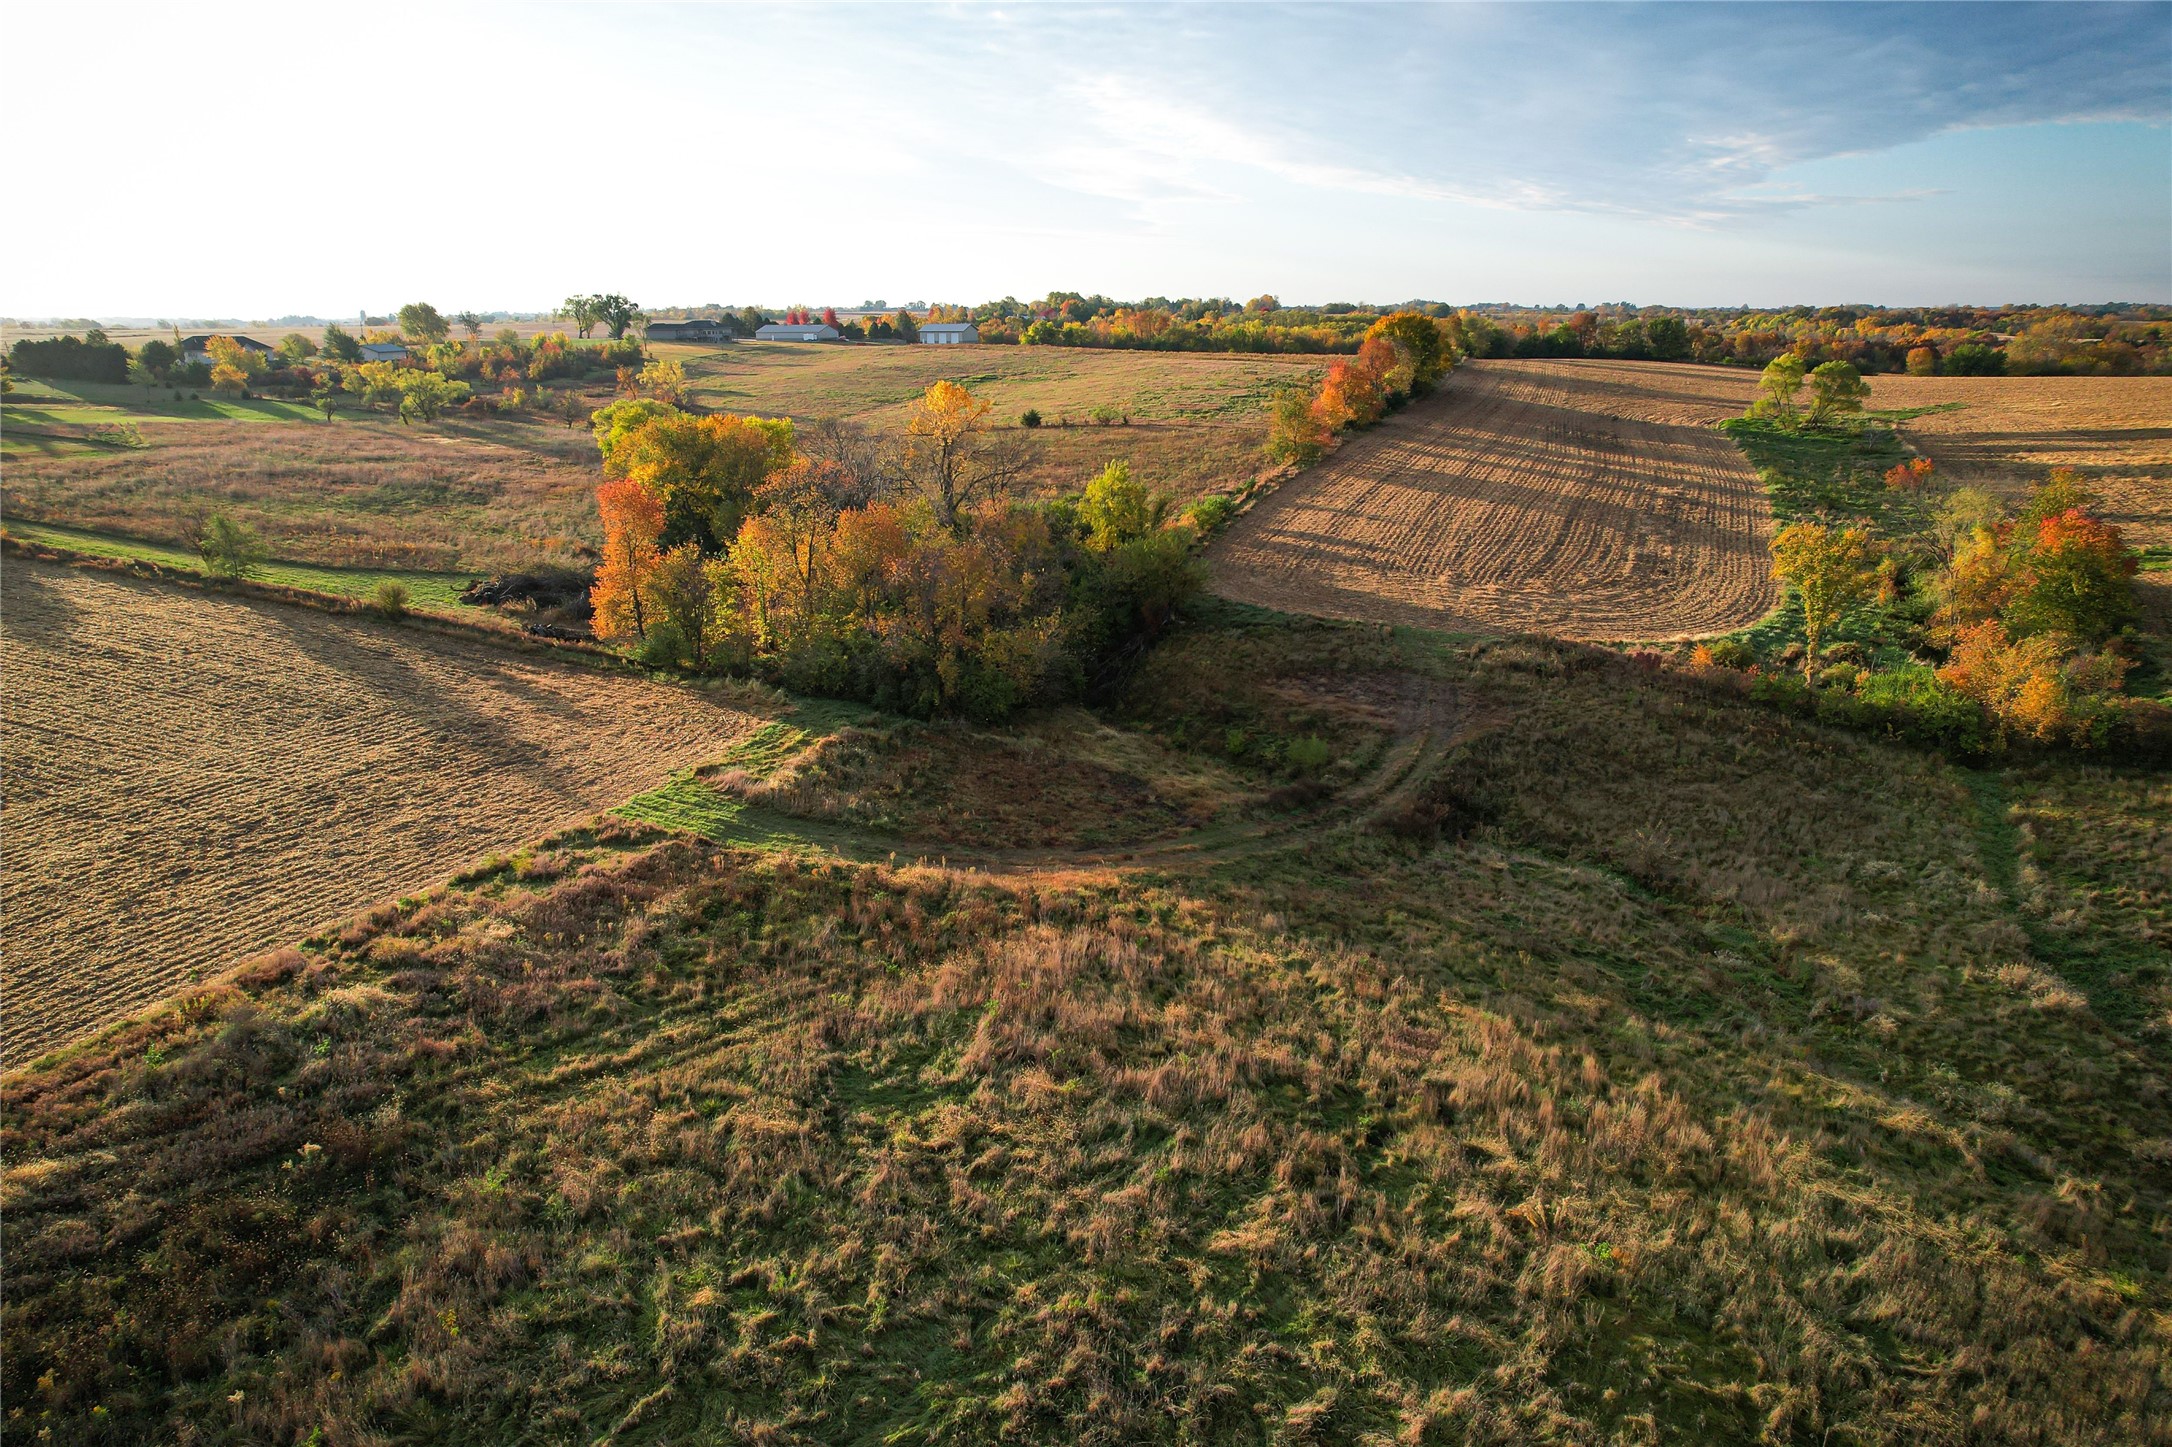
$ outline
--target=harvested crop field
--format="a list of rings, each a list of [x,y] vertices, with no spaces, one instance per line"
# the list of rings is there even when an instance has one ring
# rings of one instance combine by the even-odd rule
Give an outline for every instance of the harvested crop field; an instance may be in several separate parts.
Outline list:
[[[362,623],[291,607],[195,593],[111,575],[10,560],[0,585],[7,700],[0,766],[5,772],[7,954],[0,1045],[9,1063],[87,1034],[186,982],[392,896],[430,884],[479,857],[590,816],[725,750],[760,721],[699,693],[417,630]]]
[[[1728,631],[1760,618],[1776,599],[1766,551],[1772,516],[1758,477],[1726,436],[1702,424],[1740,412],[1750,379],[1715,369],[1639,363],[1502,363],[1466,364],[1435,395],[1352,442],[1242,515],[1210,553],[1216,590],[1237,601],[1320,615],[1466,631],[1537,631],[1595,641],[1693,636]]]
[[[2054,466],[2078,469],[2105,499],[2104,515],[2136,546],[2172,545],[2172,377],[2033,377],[1987,378],[1880,376],[1872,379],[1872,407],[1884,410],[1948,407],[1900,423],[1902,437],[1933,459],[1946,481],[1986,487],[2013,499]]]

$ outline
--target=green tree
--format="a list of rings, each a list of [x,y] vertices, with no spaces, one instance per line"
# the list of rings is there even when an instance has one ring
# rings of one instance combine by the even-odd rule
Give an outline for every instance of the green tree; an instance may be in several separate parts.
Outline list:
[[[325,369],[320,375],[317,383],[311,393],[311,399],[322,412],[327,423],[331,420],[335,412],[337,395],[341,389],[337,375],[332,369]]]
[[[1844,417],[1861,415],[1870,388],[1852,363],[1835,359],[1819,365],[1808,374],[1811,402],[1808,420],[1814,424],[1825,424]]]
[[[1668,315],[1646,319],[1644,330],[1650,354],[1657,360],[1674,361],[1685,359],[1691,354],[1691,343],[1686,323],[1679,317]]]
[[[623,295],[612,293],[588,298],[594,308],[595,320],[609,330],[613,340],[621,340],[629,328],[643,319],[643,314],[638,307]]]
[[[1876,585],[1878,550],[1865,527],[1837,529],[1806,521],[1781,528],[1772,542],[1773,576],[1797,589],[1804,616],[1806,677],[1814,683],[1822,640],[1847,607],[1869,595]]]
[[[255,531],[246,524],[236,522],[223,513],[214,513],[199,519],[193,541],[207,572],[215,577],[239,579],[249,576],[267,559],[268,553]]]
[[[128,361],[127,370],[129,379],[144,387],[146,394],[146,405],[149,405],[151,392],[158,379],[150,367],[144,362],[139,354]]]
[[[1759,381],[1759,395],[1749,411],[1752,417],[1767,419],[1783,427],[1793,427],[1799,418],[1797,396],[1805,377],[1805,366],[1802,358],[1791,353],[1776,358],[1765,367]]]
[[[398,311],[399,330],[406,340],[434,346],[444,341],[450,330],[449,324],[433,305],[424,302],[404,304]]]
[[[561,304],[560,313],[574,323],[578,337],[586,340],[598,322],[597,298],[581,294],[568,296]]]
[[[1090,546],[1104,552],[1141,537],[1159,527],[1166,516],[1171,500],[1165,495],[1151,495],[1144,484],[1135,480],[1126,461],[1112,462],[1087,485],[1079,509],[1079,518],[1088,526]]]
[[[298,333],[289,333],[282,338],[277,347],[277,353],[284,364],[293,365],[305,362],[316,355],[319,349],[317,344]]]
[[[404,424],[417,420],[434,421],[446,409],[466,401],[471,394],[471,388],[464,382],[451,381],[435,371],[407,370],[398,375],[397,384],[400,394],[399,414]]]
[[[456,315],[454,319],[465,331],[472,345],[479,345],[484,321],[479,314],[471,310],[466,310]]]
[[[335,324],[326,327],[322,349],[325,355],[338,362],[350,364],[360,361],[360,344],[354,336]]]
[[[153,337],[144,343],[136,354],[136,358],[158,381],[165,381],[171,368],[179,362],[181,353],[171,343]]]

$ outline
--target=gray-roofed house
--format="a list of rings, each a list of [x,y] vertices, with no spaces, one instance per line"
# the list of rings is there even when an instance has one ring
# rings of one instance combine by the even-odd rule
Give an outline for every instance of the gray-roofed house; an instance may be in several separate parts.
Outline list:
[[[770,323],[758,328],[756,335],[758,341],[796,341],[801,342],[837,340],[840,336],[838,329],[821,323],[802,324],[794,323]]]
[[[694,318],[681,321],[663,320],[651,320],[646,324],[645,335],[648,341],[671,341],[695,343],[722,343],[731,340],[723,322],[714,319]]]
[[[180,347],[184,364],[210,364],[211,360],[208,351],[208,343],[213,336],[227,336],[247,351],[269,358],[274,354],[275,348],[254,338],[232,332],[219,332],[191,335],[183,338]]]

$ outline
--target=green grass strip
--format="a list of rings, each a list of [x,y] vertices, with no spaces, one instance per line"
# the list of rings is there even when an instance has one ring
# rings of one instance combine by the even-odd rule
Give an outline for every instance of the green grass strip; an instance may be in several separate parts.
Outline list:
[[[349,568],[270,560],[251,573],[251,581],[357,598],[369,598],[382,581],[397,581],[407,587],[411,609],[472,617],[474,610],[459,602],[459,592],[477,575],[374,568]],[[162,543],[75,527],[8,519],[7,532],[27,543],[58,547],[93,556],[139,561],[203,575],[201,559],[192,551]]]

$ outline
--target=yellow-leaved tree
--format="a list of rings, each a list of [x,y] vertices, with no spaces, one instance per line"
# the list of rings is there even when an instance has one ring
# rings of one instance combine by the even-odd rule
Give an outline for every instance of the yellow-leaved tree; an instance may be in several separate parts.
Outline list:
[[[1870,594],[1876,585],[1879,550],[1865,527],[1833,528],[1818,523],[1800,522],[1781,528],[1772,541],[1773,577],[1795,587],[1803,608],[1806,676],[1814,682],[1822,639],[1846,608]]]
[[[906,480],[927,499],[940,523],[955,534],[964,532],[967,511],[977,502],[999,495],[1024,468],[1024,455],[989,438],[988,415],[992,404],[974,397],[966,387],[948,380],[935,382],[911,407],[904,461]]]

